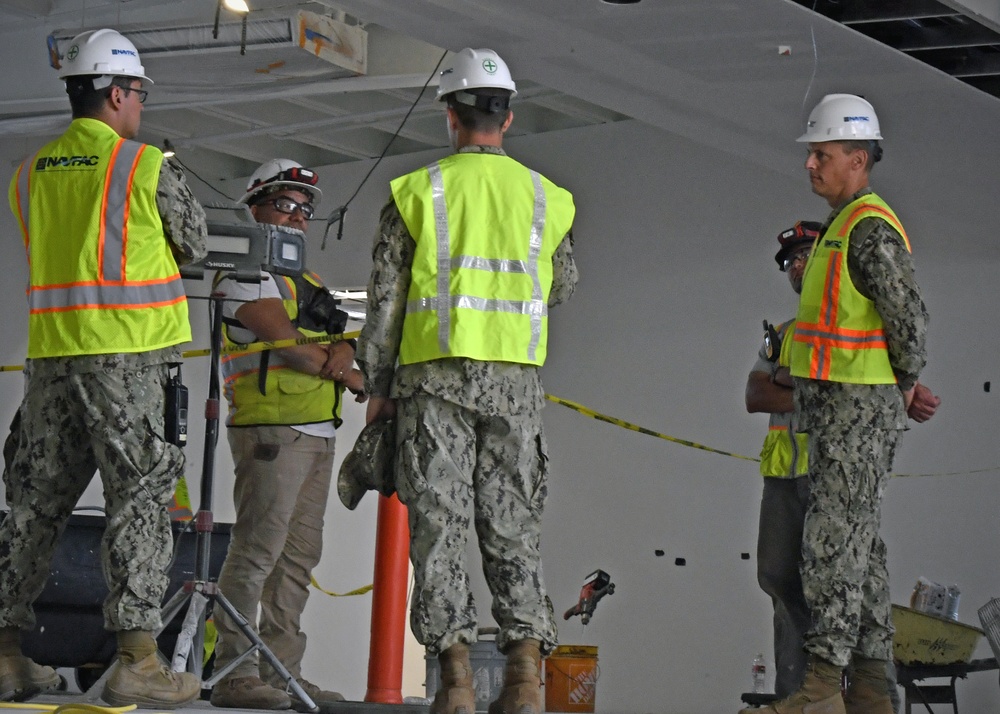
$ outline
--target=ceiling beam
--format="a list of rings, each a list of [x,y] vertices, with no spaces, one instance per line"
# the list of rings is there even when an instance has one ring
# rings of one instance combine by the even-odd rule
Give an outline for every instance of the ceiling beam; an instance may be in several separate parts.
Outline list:
[[[960,16],[960,12],[943,5],[936,0],[857,0],[846,5],[842,15],[837,19],[845,25],[860,25],[869,23]]]
[[[286,138],[294,134],[322,129],[340,129],[367,126],[375,122],[385,121],[394,118],[401,118],[411,109],[404,106],[392,109],[325,118],[293,123],[260,127],[243,131],[212,135],[196,136],[177,142],[177,146],[186,148],[194,146],[209,145],[219,142],[248,139],[260,136],[270,136],[276,138]],[[411,116],[417,116],[441,112],[440,105],[426,99],[413,108]],[[548,96],[557,93],[553,90],[540,87],[518,93],[519,101],[525,101],[537,95]]]
[[[34,18],[39,18],[46,17],[51,13],[53,4],[51,0],[5,0],[2,4],[4,10]]]
[[[928,63],[953,76],[959,78],[980,77],[1000,75],[1000,53],[991,52],[987,53],[976,51],[966,51],[964,52],[957,52],[950,56],[928,60]]]
[[[962,24],[949,27],[936,27],[916,29],[912,31],[896,31],[881,33],[872,33],[871,36],[903,52],[912,52],[943,49],[1000,45],[1000,34],[970,20]]]

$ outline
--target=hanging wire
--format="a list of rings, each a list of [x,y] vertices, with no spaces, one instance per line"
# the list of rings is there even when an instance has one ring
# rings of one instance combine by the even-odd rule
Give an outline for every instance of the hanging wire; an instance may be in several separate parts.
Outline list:
[[[802,105],[802,111],[804,112],[818,69],[818,49],[815,34],[815,26],[811,20],[810,27],[811,39],[814,59],[812,73],[803,98]],[[812,10],[815,14],[818,0],[814,0]]]
[[[234,202],[236,201],[209,182],[204,179],[183,163],[180,159],[178,154],[176,154],[169,159],[177,162],[184,170],[192,175],[201,182],[226,199],[230,202]]]
[[[326,226],[321,245],[321,250],[325,250],[326,242],[331,226],[338,223],[337,240],[341,240],[343,235],[344,217],[349,205],[353,201],[384,157],[391,146],[402,130],[411,114],[421,99],[430,82],[437,74],[438,70],[449,51],[445,50],[414,101],[406,113],[397,129],[375,162],[361,181],[355,191],[343,205],[333,210],[326,220]]]

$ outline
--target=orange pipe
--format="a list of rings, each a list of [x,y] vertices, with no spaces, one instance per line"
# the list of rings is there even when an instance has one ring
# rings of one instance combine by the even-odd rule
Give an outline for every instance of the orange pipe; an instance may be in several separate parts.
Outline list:
[[[403,700],[401,695],[407,594],[409,533],[406,507],[394,495],[388,498],[379,496],[373,589],[371,636],[367,691],[364,701],[392,704],[402,704]]]

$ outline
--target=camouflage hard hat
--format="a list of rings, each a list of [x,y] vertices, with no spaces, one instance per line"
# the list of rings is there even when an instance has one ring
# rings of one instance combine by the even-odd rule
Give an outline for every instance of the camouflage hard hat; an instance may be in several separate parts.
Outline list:
[[[343,504],[350,510],[354,510],[367,491],[375,490],[386,496],[391,496],[394,492],[395,421],[391,419],[375,421],[365,426],[359,435],[350,453],[345,457],[339,472],[337,486],[338,494]]]

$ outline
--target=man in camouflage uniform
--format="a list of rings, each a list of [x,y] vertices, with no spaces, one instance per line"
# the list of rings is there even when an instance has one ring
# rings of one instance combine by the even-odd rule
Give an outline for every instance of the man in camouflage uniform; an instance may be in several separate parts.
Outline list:
[[[892,628],[885,544],[878,533],[882,498],[901,431],[905,428],[907,415],[921,422],[932,416],[940,400],[917,381],[926,360],[927,315],[915,278],[908,238],[895,214],[869,187],[869,172],[881,155],[879,123],[870,103],[854,95],[826,95],[812,112],[802,142],[810,143],[806,164],[813,191],[825,199],[832,209],[806,267],[791,354],[796,419],[809,436],[810,498],[804,525],[801,576],[813,619],[804,645],[809,656],[803,686],[789,697],[759,711],[769,714],[889,714],[893,709],[885,686],[886,666],[892,655]],[[847,696],[841,697],[841,678],[849,667]]]
[[[468,645],[477,641],[478,617],[470,589],[464,548],[474,524],[487,583],[493,597],[492,612],[500,627],[497,645],[508,656],[504,687],[489,712],[541,713],[539,659],[555,647],[557,634],[551,606],[544,589],[540,553],[541,516],[547,488],[547,450],[540,413],[544,397],[537,370],[545,356],[547,308],[570,298],[577,280],[570,233],[574,209],[570,194],[506,156],[500,145],[513,117],[507,106],[515,88],[504,62],[491,50],[464,49],[442,73],[438,96],[446,102],[449,131],[455,154],[392,182],[393,199],[384,207],[374,246],[367,315],[357,354],[370,396],[368,422],[397,414],[397,493],[408,508],[415,582],[410,623],[418,641],[439,657],[442,681],[431,708],[432,714],[473,714],[475,701]]]
[[[10,201],[29,253],[29,338],[25,393],[4,448],[7,514],[0,528],[0,694],[4,700],[24,698],[59,685],[57,673],[22,656],[19,633],[35,626],[32,604],[44,588],[52,554],[72,509],[99,468],[106,502],[107,524],[100,554],[110,593],[104,603],[105,627],[117,633],[119,660],[102,693],[108,704],[171,708],[194,700],[201,690],[195,675],[173,673],[160,663],[152,633],[161,627],[160,606],[167,585],[172,543],[168,505],[184,465],[183,451],[165,440],[165,393],[169,364],[180,362],[179,344],[190,340],[187,306],[177,264],[202,258],[206,252],[205,215],[177,169],[154,147],[130,141],[138,131],[146,78],[133,44],[112,29],[82,33],[71,42],[62,71],[74,116],[68,131],[22,164],[11,182]]]

